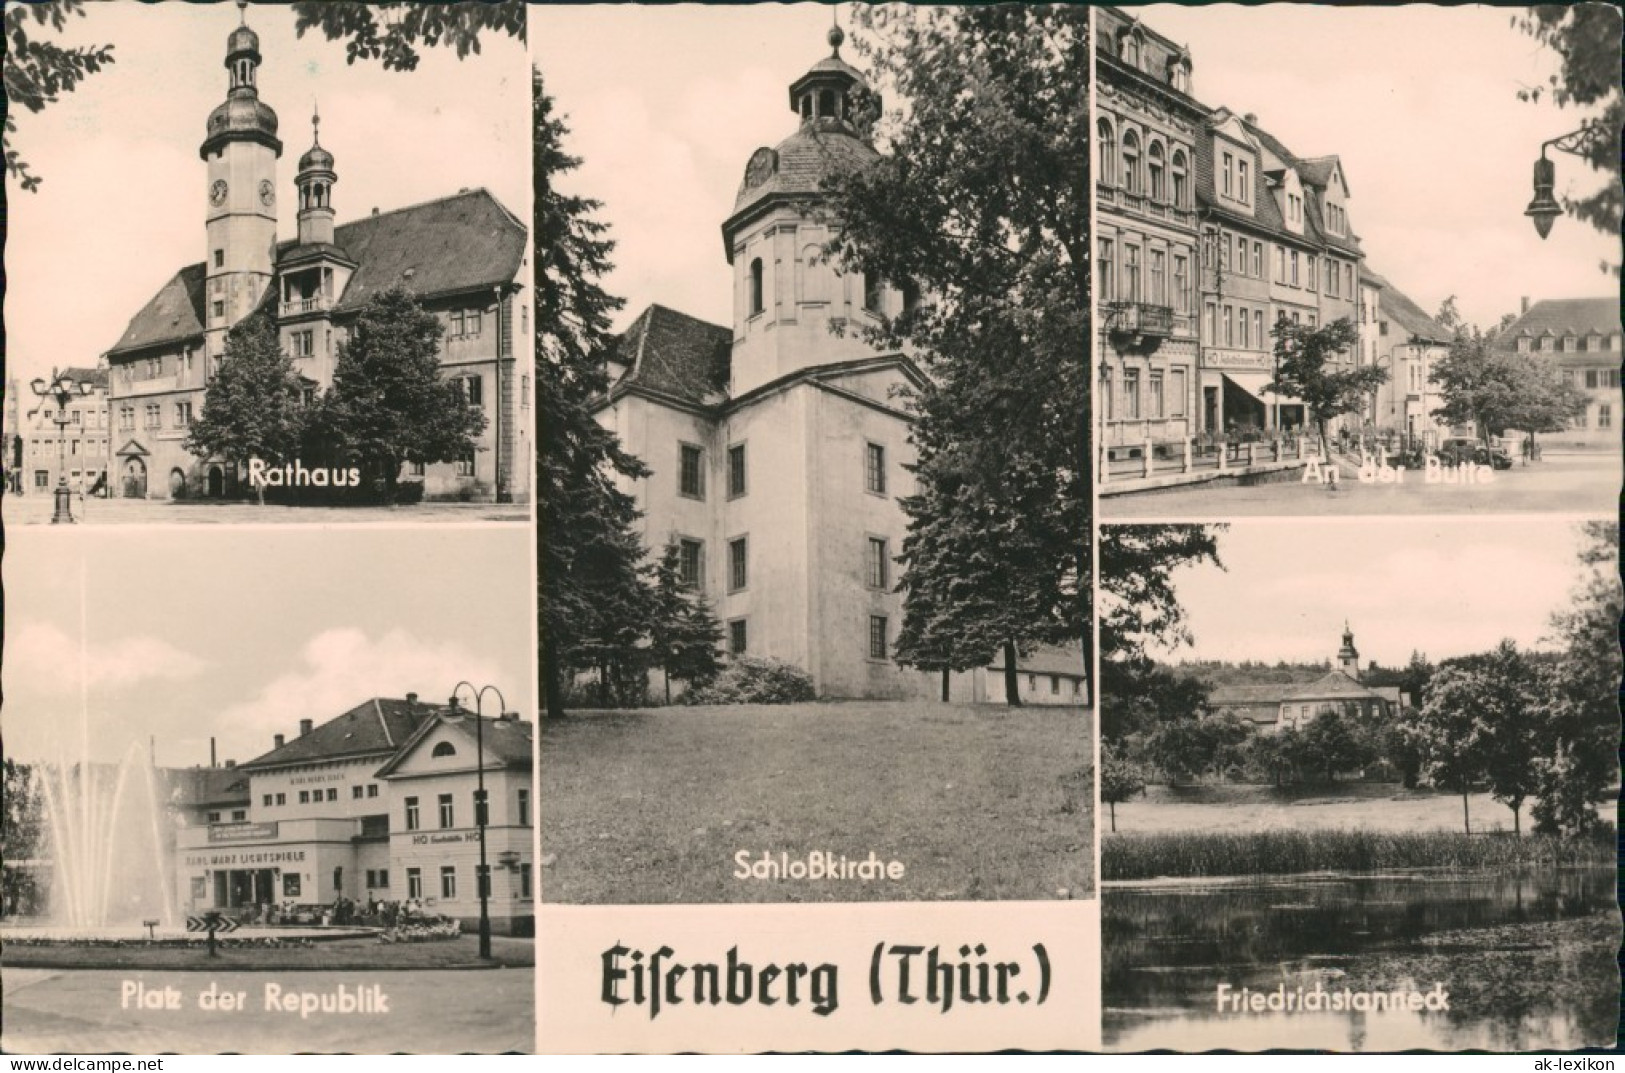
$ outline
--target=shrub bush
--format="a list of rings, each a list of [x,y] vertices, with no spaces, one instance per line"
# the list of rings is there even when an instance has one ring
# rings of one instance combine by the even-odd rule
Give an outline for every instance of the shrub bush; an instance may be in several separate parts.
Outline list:
[[[784,704],[815,700],[815,689],[810,675],[799,667],[779,660],[747,657],[737,657],[708,685],[691,688],[682,694],[681,703],[688,705],[747,704]]]

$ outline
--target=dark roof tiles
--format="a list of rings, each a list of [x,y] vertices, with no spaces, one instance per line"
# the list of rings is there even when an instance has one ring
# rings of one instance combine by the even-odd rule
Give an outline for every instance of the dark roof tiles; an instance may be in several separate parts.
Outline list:
[[[703,321],[657,304],[649,306],[616,341],[616,360],[629,367],[616,386],[638,386],[698,404],[714,403],[718,394],[727,391],[733,332],[726,327]]]
[[[291,764],[319,762],[349,756],[392,753],[417,731],[425,720],[444,710],[441,706],[390,698],[373,698],[241,766],[251,770]]]
[[[339,315],[353,311],[398,282],[422,299],[511,283],[526,256],[527,228],[484,187],[424,203],[361,218],[336,227],[334,246],[357,267],[334,309]],[[200,262],[180,269],[131,321],[111,353],[179,342],[204,335],[206,267]],[[291,254],[310,252],[291,240],[278,244],[278,263]]]
[[[1549,333],[1560,337],[1568,335],[1583,336],[1594,334],[1606,336],[1621,333],[1621,317],[1618,299],[1610,298],[1549,299],[1536,302],[1500,334],[1501,339],[1515,339],[1520,336],[1541,336]]]

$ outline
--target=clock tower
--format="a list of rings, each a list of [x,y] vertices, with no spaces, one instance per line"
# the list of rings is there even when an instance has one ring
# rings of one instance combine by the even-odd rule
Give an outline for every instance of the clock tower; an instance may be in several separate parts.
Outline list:
[[[255,308],[272,278],[276,242],[275,169],[282,147],[277,135],[277,115],[258,98],[257,71],[261,58],[257,34],[246,26],[247,0],[237,0],[241,23],[228,37],[225,65],[230,75],[227,99],[210,113],[200,154],[206,165],[206,231],[204,315],[206,332],[207,368],[211,374],[218,365],[226,331]]]

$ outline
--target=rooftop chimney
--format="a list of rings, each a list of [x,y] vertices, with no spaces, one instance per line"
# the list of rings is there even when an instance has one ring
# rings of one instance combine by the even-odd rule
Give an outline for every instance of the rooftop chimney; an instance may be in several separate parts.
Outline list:
[[[285,738],[283,734],[279,733],[274,735],[274,748],[282,748],[285,743]]]
[[[299,724],[300,732],[300,736],[308,735],[313,730],[313,719],[306,718],[300,720]]]
[[[406,695],[406,700],[409,705],[416,705],[418,701],[418,693],[414,692],[408,692]]]
[[[225,762],[225,766],[227,769],[231,769],[235,767],[236,763],[234,759],[227,759]]]
[[[1530,298],[1526,296],[1520,298],[1520,315],[1527,313],[1530,307]]]
[[[1256,126],[1258,122],[1258,117],[1256,113],[1249,112],[1244,115],[1244,121],[1250,125]]]

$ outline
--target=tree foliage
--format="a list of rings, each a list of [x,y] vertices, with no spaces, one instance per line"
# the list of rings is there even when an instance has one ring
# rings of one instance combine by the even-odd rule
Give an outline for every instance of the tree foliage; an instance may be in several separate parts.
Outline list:
[[[838,174],[828,182],[832,213],[842,226],[832,250],[845,268],[919,289],[932,297],[871,333],[876,345],[909,349],[931,380],[915,397],[918,495],[903,500],[910,528],[902,550],[905,619],[896,653],[898,661],[924,667],[967,667],[1005,647],[1007,694],[1016,703],[1011,654],[1038,644],[1087,644],[1089,595],[1090,470],[1086,460],[1088,299],[1088,11],[1084,8],[989,6],[956,8],[864,7],[854,13],[862,32],[858,45],[876,79],[893,85],[908,106],[879,122],[885,153],[871,166]]]
[[[3,67],[5,95],[8,103],[4,124],[4,150],[7,172],[25,191],[36,191],[43,179],[31,172],[16,146],[15,105],[37,113],[78,87],[83,80],[114,62],[113,45],[65,48],[41,37],[47,32],[63,33],[71,17],[84,17],[87,8],[83,0],[46,0],[42,2],[7,4],[4,12],[5,54]]]
[[[1587,400],[1580,390],[1562,380],[1557,369],[1533,355],[1495,346],[1491,337],[1476,333],[1458,333],[1445,357],[1433,365],[1429,380],[1438,386],[1443,404],[1431,412],[1435,418],[1452,425],[1474,425],[1484,437],[1499,436],[1511,428],[1531,432],[1558,432],[1568,427],[1570,419],[1583,411]]]
[[[397,285],[372,297],[358,311],[347,340],[339,346],[332,382],[315,417],[324,444],[339,455],[362,461],[368,474],[383,481],[391,502],[403,463],[449,462],[472,454],[487,421],[481,409],[469,403],[459,383],[443,379],[439,351],[444,328],[433,314],[426,312],[404,287]]]
[[[676,543],[669,543],[653,569],[653,594],[654,614],[649,627],[650,651],[665,675],[666,702],[671,701],[670,680],[675,679],[689,685],[703,684],[715,678],[721,667],[718,654],[723,634],[722,627],[702,596],[682,581],[679,564],[680,552]]]
[[[1117,747],[1103,743],[1101,753],[1100,795],[1102,800],[1108,804],[1111,832],[1116,833],[1115,806],[1144,792],[1147,785],[1146,773],[1142,765],[1125,755]]]
[[[516,0],[478,0],[456,3],[376,2],[365,3],[329,0],[307,0],[293,4],[296,32],[301,36],[312,29],[321,32],[328,41],[344,40],[347,64],[358,60],[381,61],[386,70],[412,71],[420,62],[420,47],[453,47],[459,60],[480,52],[480,35],[489,30],[524,41],[526,33],[526,6]]]
[[[1552,50],[1561,58],[1558,72],[1549,77],[1549,85],[1519,90],[1519,98],[1535,103],[1547,96],[1561,108],[1574,106],[1591,112],[1585,124],[1594,134],[1584,148],[1583,159],[1608,180],[1598,192],[1580,199],[1564,198],[1566,212],[1614,239],[1620,234],[1625,195],[1621,186],[1621,131],[1625,124],[1625,97],[1622,93],[1620,70],[1622,15],[1619,6],[1608,3],[1534,5],[1510,17],[1512,25]],[[1602,267],[1619,276],[1621,266],[1617,261]]]
[[[1350,364],[1344,360],[1354,353],[1359,338],[1356,326],[1345,317],[1316,328],[1279,319],[1273,329],[1275,374],[1264,390],[1300,399],[1320,438],[1323,453],[1327,445],[1327,423],[1338,416],[1363,410],[1369,397],[1389,378],[1388,370],[1379,366]]]
[[[303,386],[290,358],[283,352],[275,327],[265,313],[256,313],[240,321],[227,334],[220,364],[208,385],[201,412],[188,431],[185,446],[188,452],[203,458],[220,457],[245,470],[250,458],[261,458],[269,464],[280,464],[295,459],[306,431],[307,418],[302,395]]]
[[[1175,569],[1209,562],[1222,569],[1217,540],[1224,525],[1164,524],[1103,527],[1100,536],[1100,584],[1102,592],[1099,626],[1101,661],[1143,657],[1150,646],[1173,648],[1190,642],[1183,611],[1171,581]]]
[[[640,512],[616,479],[646,477],[648,468],[622,448],[616,435],[595,421],[590,404],[610,387],[603,359],[614,344],[610,320],[623,303],[603,290],[600,281],[610,270],[614,244],[596,216],[600,203],[559,190],[557,183],[581,162],[563,149],[568,131],[537,73],[533,75],[533,146],[537,432],[540,656],[547,717],[563,717],[565,686],[573,673],[610,654],[630,652],[652,615],[650,593],[643,576],[645,550],[634,528]]]

